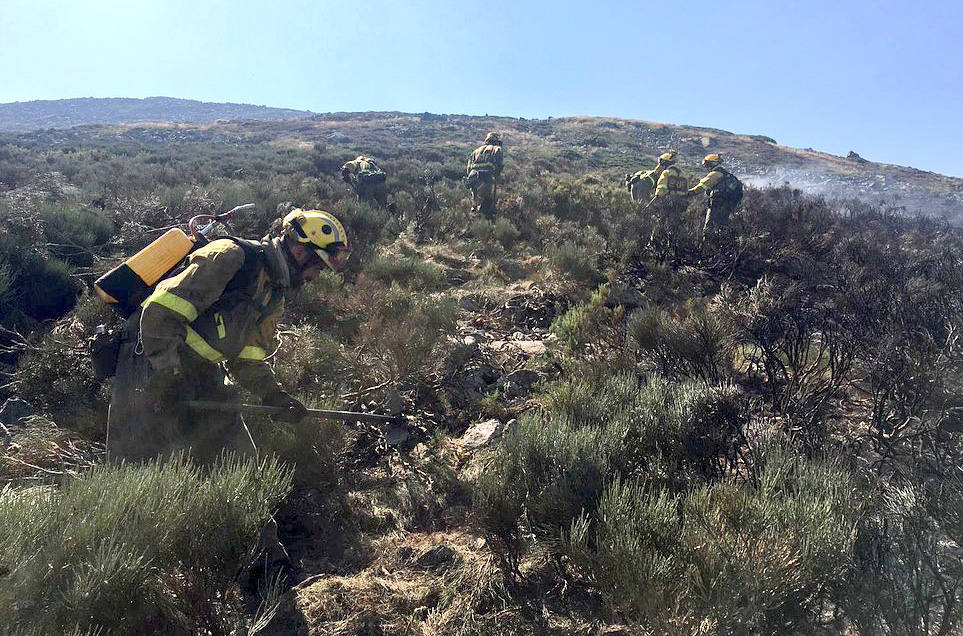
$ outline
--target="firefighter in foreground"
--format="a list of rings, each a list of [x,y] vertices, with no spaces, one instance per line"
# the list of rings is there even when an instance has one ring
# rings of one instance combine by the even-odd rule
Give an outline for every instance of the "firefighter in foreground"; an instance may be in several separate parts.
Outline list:
[[[674,156],[674,151],[670,151],[659,157],[656,167],[650,170],[641,170],[631,175],[626,173],[624,183],[632,198],[633,202],[640,206],[647,203],[656,187],[659,179],[663,171],[669,164],[663,158],[670,154]]]
[[[253,393],[263,404],[288,408],[282,419],[299,420],[306,412],[304,405],[280,387],[267,360],[286,298],[304,282],[315,279],[325,267],[339,271],[350,253],[344,226],[332,215],[324,211],[295,209],[283,218],[281,235],[258,242],[231,238],[217,239],[191,253],[186,268],[161,282],[124,325],[108,419],[108,451],[112,460],[143,460],[184,449],[198,462],[211,462],[224,448],[244,453],[256,450],[241,418],[233,414],[189,411],[177,405],[188,400],[238,401],[238,397],[226,381],[222,361],[233,381]]]
[[[376,205],[382,208],[388,208],[386,180],[386,174],[376,163],[372,158],[365,155],[360,155],[356,158],[342,165],[340,172],[342,179],[349,184],[361,202],[371,205]]]
[[[730,216],[741,201],[743,196],[743,186],[740,180],[721,166],[721,156],[717,153],[712,153],[705,156],[701,165],[709,171],[697,184],[686,192],[687,197],[696,196],[704,192],[709,200],[703,230],[703,241],[705,236],[720,232],[728,228]]]
[[[659,163],[663,167],[657,182],[654,196],[645,207],[649,209],[655,208],[656,217],[654,221],[650,242],[654,244],[661,243],[668,245],[673,244],[682,225],[683,215],[687,205],[686,195],[688,190],[688,182],[676,165],[676,151],[670,150],[660,156]]]
[[[239,397],[227,383],[222,361],[233,380],[259,398],[263,404],[288,409],[277,418],[294,422],[306,416],[306,407],[280,386],[266,360],[287,297],[303,283],[317,278],[324,267],[339,271],[350,253],[347,237],[341,222],[325,211],[295,209],[283,218],[281,235],[258,242],[232,238],[216,239],[190,254],[186,268],[161,282],[124,324],[108,418],[108,451],[110,459],[137,461],[184,450],[197,462],[209,464],[224,450],[256,455],[257,449],[241,417],[237,414],[187,410],[181,406],[187,400],[239,401]],[[272,518],[262,529],[257,551],[258,558],[246,572],[249,584],[291,569],[290,557],[279,538],[277,524]]]
[[[472,193],[473,205],[472,210],[481,212],[485,217],[490,219],[494,218],[497,195],[497,187],[503,165],[503,157],[502,142],[498,133],[489,132],[482,145],[475,149],[471,154],[467,163],[465,183]]]

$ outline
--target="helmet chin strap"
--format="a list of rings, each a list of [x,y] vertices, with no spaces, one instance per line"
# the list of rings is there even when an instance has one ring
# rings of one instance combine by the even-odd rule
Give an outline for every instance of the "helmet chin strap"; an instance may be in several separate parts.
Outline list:
[[[289,272],[289,281],[291,290],[295,290],[302,286],[303,282],[302,273],[306,267],[298,263],[294,257],[291,249],[291,245],[285,239],[283,252],[287,261]]]
[[[326,268],[336,272],[337,270],[332,264],[329,257],[323,252],[317,252],[317,255],[322,263],[324,264]]]

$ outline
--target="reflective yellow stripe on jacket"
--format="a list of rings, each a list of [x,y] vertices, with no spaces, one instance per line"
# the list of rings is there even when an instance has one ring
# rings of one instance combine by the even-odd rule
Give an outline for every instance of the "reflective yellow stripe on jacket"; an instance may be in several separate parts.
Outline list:
[[[196,320],[199,314],[194,305],[190,302],[177,296],[171,292],[157,288],[142,304],[143,307],[150,303],[156,303],[167,308],[184,317],[190,322]]]
[[[186,335],[185,340],[186,344],[200,356],[214,363],[219,363],[225,360],[225,356],[211,346],[194,330],[189,326],[185,326],[186,330]]]
[[[146,308],[147,304],[155,303],[172,311],[192,322],[198,317],[198,312],[194,305],[188,301],[166,290],[157,289],[140,305]],[[185,344],[203,358],[214,363],[219,363],[226,359],[222,353],[212,347],[193,329],[189,325],[185,325],[186,332]]]

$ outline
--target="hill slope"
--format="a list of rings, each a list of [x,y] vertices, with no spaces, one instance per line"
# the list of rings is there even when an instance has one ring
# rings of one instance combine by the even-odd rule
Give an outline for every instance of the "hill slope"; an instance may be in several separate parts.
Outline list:
[[[23,132],[45,128],[67,128],[83,124],[134,124],[140,122],[172,122],[196,124],[205,132],[193,133],[181,127],[178,133],[148,132],[158,126],[126,127],[123,134],[144,141],[159,143],[220,136],[239,136],[248,141],[289,141],[334,144],[356,151],[403,152],[417,148],[464,148],[478,141],[489,128],[504,131],[510,158],[520,150],[547,158],[547,169],[578,173],[599,172],[609,179],[652,163],[657,155],[669,147],[679,149],[683,163],[695,177],[701,157],[708,152],[722,152],[733,171],[754,186],[789,184],[808,192],[903,207],[908,214],[922,213],[944,217],[956,222],[963,218],[963,180],[917,169],[868,161],[853,153],[848,157],[779,145],[773,139],[760,135],[742,135],[716,129],[611,118],[577,117],[531,120],[501,117],[388,113],[341,113],[315,115],[310,112],[239,104],[221,104],[157,97],[145,99],[79,99],[0,104],[0,132]],[[64,133],[48,133],[40,137],[47,143],[66,138]],[[79,139],[112,131],[79,133]],[[220,122],[212,127],[207,124],[220,120],[250,120],[246,122]]]
[[[41,100],[0,104],[0,131],[13,132],[49,128],[66,128],[87,124],[111,124],[156,121],[191,122],[208,122],[220,119],[248,119],[271,120],[294,119],[310,116],[311,112],[246,104],[222,103],[213,103],[165,97],[150,97],[145,99],[121,98],[81,98],[58,100]]]
[[[916,183],[930,210],[947,179],[778,147],[770,141],[709,130],[580,117],[551,121],[369,113],[325,115],[298,121],[103,125],[0,135],[0,516],[0,622],[19,633],[248,633],[268,622],[264,633],[328,636],[656,634],[953,634],[963,628],[963,378],[963,230],[932,220],[900,217],[887,209],[809,196],[789,188],[749,188],[728,232],[701,235],[705,201],[694,198],[677,225],[660,202],[643,211],[631,202],[620,179],[667,145],[680,148],[689,177],[706,148],[720,149],[745,178],[771,166],[824,172],[845,185],[881,169]],[[342,276],[327,273],[289,298],[270,363],[282,385],[312,405],[402,415],[410,436],[394,447],[375,426],[244,418],[260,457],[275,455],[295,472],[251,461],[195,472],[179,462],[103,468],[109,383],[94,375],[87,340],[111,311],[85,288],[99,275],[173,225],[247,201],[257,204],[223,228],[233,236],[262,237],[294,205],[337,212],[354,251]],[[466,153],[490,128],[503,131],[509,153],[494,222],[479,217],[462,182]],[[377,157],[389,176],[391,211],[360,204],[338,176],[341,163],[363,149]],[[292,565],[284,594],[249,570],[248,553],[272,510]]]

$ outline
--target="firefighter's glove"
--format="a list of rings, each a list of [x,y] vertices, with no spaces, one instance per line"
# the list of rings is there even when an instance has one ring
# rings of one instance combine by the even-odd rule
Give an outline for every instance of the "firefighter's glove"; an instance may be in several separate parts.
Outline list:
[[[304,418],[308,413],[308,409],[305,405],[285,391],[277,388],[265,396],[262,403],[267,406],[278,407],[286,410],[274,416],[277,420],[288,422],[297,422]]]
[[[152,411],[158,412],[170,409],[184,399],[183,390],[183,377],[179,369],[174,369],[157,370],[153,372],[145,388],[145,397],[148,405]]]

